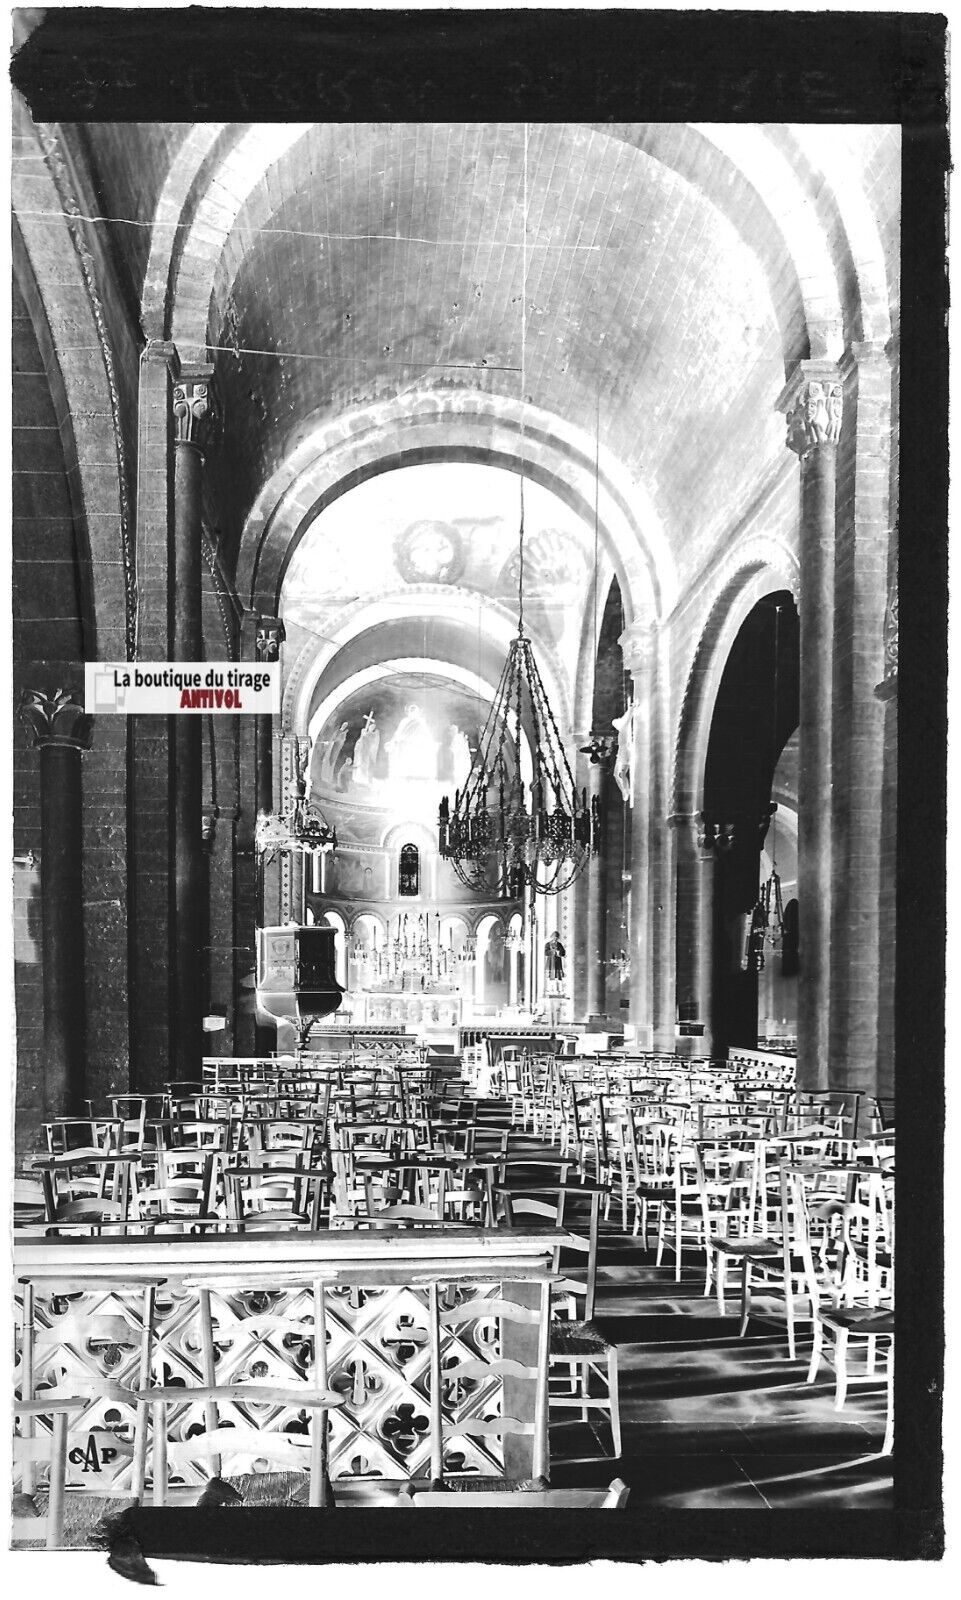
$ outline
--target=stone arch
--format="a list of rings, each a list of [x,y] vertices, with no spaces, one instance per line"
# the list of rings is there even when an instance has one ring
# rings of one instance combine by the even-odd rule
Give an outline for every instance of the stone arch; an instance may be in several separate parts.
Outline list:
[[[732,646],[746,618],[764,596],[786,589],[797,595],[797,560],[783,547],[766,540],[752,552],[749,546],[739,551],[735,570],[722,571],[706,604],[691,664],[687,674],[675,737],[671,813],[683,815],[702,810],[705,763],[713,713],[721,678]]]
[[[277,605],[287,564],[308,527],[327,505],[367,478],[399,467],[437,461],[471,461],[522,473],[555,494],[591,527],[597,488],[596,442],[554,416],[510,398],[469,390],[457,392],[406,394],[318,426],[294,448],[258,496],[245,525],[238,558],[236,587],[249,606],[266,611]],[[601,502],[604,512],[598,527],[601,543],[616,572],[630,621],[636,608],[650,607],[658,616],[670,610],[678,591],[675,564],[667,538],[644,491],[609,453],[602,452],[600,463]]]
[[[15,265],[19,259],[21,284],[36,328],[38,310],[42,307],[42,324],[38,337],[54,395],[63,394],[63,412],[70,422],[61,430],[76,521],[76,535],[90,575],[85,602],[85,645],[88,659],[125,659],[131,651],[134,616],[134,585],[131,502],[119,422],[121,400],[92,265],[71,215],[80,208],[59,193],[40,134],[22,108],[18,121],[19,154],[13,165],[11,198],[15,217]],[[46,144],[55,155],[53,136],[48,133]]]
[[[396,618],[397,606],[386,601],[363,601],[344,609],[333,621],[327,638],[319,645],[313,641],[305,645],[285,674],[282,714],[283,727],[291,732],[308,733],[312,699],[319,682],[346,645]],[[411,588],[405,620],[413,623],[439,617],[469,622],[471,643],[476,639],[477,595],[473,592],[440,585]],[[552,647],[528,629],[546,688],[559,719],[566,724],[570,716],[570,699],[563,669]],[[428,661],[406,656],[407,664],[416,659],[421,667],[439,672],[489,697],[495,689],[502,657],[495,672],[477,673],[474,667],[437,657]],[[485,638],[494,648],[505,653],[516,632],[516,618],[500,603],[487,599],[484,604]],[[338,695],[344,686],[337,685]]]
[[[891,337],[894,286],[888,283],[884,250],[877,221],[859,182],[852,178],[850,166],[844,159],[843,130],[813,124],[803,127],[773,125],[765,130],[767,138],[783,155],[804,181],[825,236],[835,241],[837,271],[846,344],[871,340],[883,344]]]
[[[71,410],[66,398],[63,378],[41,293],[15,216],[12,231],[12,259],[14,279],[27,310],[40,356],[49,396],[60,421],[59,428],[60,453],[71,513],[74,557],[78,582],[78,619],[85,658],[96,659],[96,621],[94,603],[94,585],[78,457]]]

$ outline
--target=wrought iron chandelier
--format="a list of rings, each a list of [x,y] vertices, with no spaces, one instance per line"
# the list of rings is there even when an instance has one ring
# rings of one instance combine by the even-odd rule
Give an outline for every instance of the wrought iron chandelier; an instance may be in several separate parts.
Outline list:
[[[336,830],[318,810],[309,808],[307,802],[306,767],[309,756],[309,744],[306,751],[298,750],[296,774],[287,790],[287,804],[281,815],[262,811],[258,813],[255,831],[255,849],[264,861],[271,860],[279,853],[297,851],[314,855],[332,853],[337,847]]]
[[[309,812],[297,819],[293,817],[279,817],[272,813],[259,812],[256,820],[255,845],[258,854],[270,860],[279,853],[299,851],[312,854],[325,854],[333,852],[337,846],[336,830],[318,813]]]
[[[511,643],[491,709],[463,789],[455,792],[453,807],[445,794],[439,809],[439,852],[469,889],[497,886],[503,895],[560,893],[571,885],[599,845],[598,801],[577,790],[529,640],[524,632],[524,475],[520,479],[520,507],[517,635]],[[522,269],[521,273],[521,395],[526,397],[527,187],[528,129],[524,124]],[[526,783],[522,768],[522,736],[526,736],[533,769]]]
[[[519,610],[517,635],[511,642],[494,700],[464,787],[455,792],[453,807],[445,794],[439,810],[439,851],[468,888],[492,887],[494,878],[503,894],[519,894],[526,885],[536,894],[552,895],[568,889],[599,845],[598,801],[577,790],[523,621],[524,544],[523,477],[519,542]],[[531,756],[532,774],[526,784],[522,772],[522,752],[525,735]]]
[[[773,804],[771,814],[771,855],[772,869],[768,878],[761,886],[758,900],[753,908],[749,941],[749,964],[757,974],[765,968],[767,951],[774,956],[783,950],[785,931],[781,880],[777,871],[776,854],[776,825],[777,805]],[[776,603],[774,629],[774,699],[772,735],[773,755],[772,780],[778,757],[777,742],[779,699],[778,687],[780,605]]]

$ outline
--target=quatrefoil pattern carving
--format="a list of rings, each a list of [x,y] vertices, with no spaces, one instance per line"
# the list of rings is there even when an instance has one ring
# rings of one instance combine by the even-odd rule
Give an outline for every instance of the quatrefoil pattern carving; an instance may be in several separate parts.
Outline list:
[[[326,1292],[328,1381],[346,1402],[327,1416],[330,1477],[395,1478],[429,1473],[430,1362],[427,1290],[338,1285]],[[36,1299],[35,1383],[80,1393],[91,1376],[131,1390],[139,1385],[140,1293],[102,1290]],[[313,1378],[312,1291],[301,1289],[211,1295],[217,1383],[266,1382],[293,1388]],[[204,1383],[197,1299],[167,1284],[156,1296],[152,1381],[184,1389],[184,1405],[167,1408],[170,1441],[186,1441],[207,1431],[203,1405],[191,1401],[190,1391]],[[442,1404],[447,1422],[498,1412],[500,1382],[442,1378]],[[309,1430],[307,1415],[293,1397],[289,1406],[222,1405],[218,1425],[230,1429],[255,1418],[258,1427],[298,1437]],[[497,1319],[483,1318],[443,1334],[442,1372],[471,1357],[493,1358],[497,1353]],[[137,1408],[114,1398],[94,1398],[72,1425],[70,1443],[85,1441],[91,1428],[108,1426],[132,1441]],[[482,1441],[457,1438],[448,1456],[452,1470],[489,1473],[499,1471],[502,1446],[493,1436]],[[211,1475],[210,1458],[198,1454],[197,1461],[178,1462],[170,1480],[201,1486]],[[445,1285],[440,1296],[443,1311],[495,1290],[493,1285]],[[112,1494],[129,1487],[132,1460],[121,1452],[101,1485]],[[249,1458],[231,1457],[231,1472],[255,1470],[255,1442]]]

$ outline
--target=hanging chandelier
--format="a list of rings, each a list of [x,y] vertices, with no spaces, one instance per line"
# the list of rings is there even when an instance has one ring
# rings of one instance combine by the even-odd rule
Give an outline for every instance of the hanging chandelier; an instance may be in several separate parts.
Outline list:
[[[494,700],[464,787],[455,792],[453,807],[445,794],[439,810],[439,852],[469,889],[498,885],[502,894],[518,895],[525,886],[537,894],[557,894],[570,886],[599,846],[599,817],[597,799],[577,790],[523,621],[524,537],[523,477],[519,542],[519,610],[517,635],[511,642]],[[522,740],[526,736],[533,771],[525,783],[522,768]]]
[[[255,848],[261,859],[271,860],[279,853],[301,852],[316,855],[331,853],[337,848],[336,830],[319,811],[308,807],[306,776],[309,746],[304,751],[298,747],[296,772],[287,790],[287,804],[280,815],[262,811],[258,813],[255,830]]]
[[[758,974],[765,968],[767,952],[773,956],[782,952],[785,934],[781,880],[777,871],[776,850],[776,826],[777,804],[771,806],[771,874],[761,886],[758,899],[752,912],[748,946],[748,966]],[[777,739],[779,702],[778,685],[780,605],[776,603],[774,629],[774,703],[772,737],[772,781],[778,758]]]
[[[772,872],[761,888],[758,901],[753,910],[750,940],[751,948],[751,964],[758,973],[764,969],[766,951],[773,955],[782,952],[784,940],[784,918],[781,883],[776,867],[772,867]]]
[[[282,852],[303,852],[316,855],[334,852],[337,846],[336,830],[318,813],[308,813],[301,818],[279,817],[272,813],[259,812],[256,820],[255,845],[258,854],[270,859]]]
[[[453,805],[445,794],[439,809],[439,854],[452,865],[460,881],[471,890],[498,887],[501,895],[558,894],[570,886],[599,846],[597,799],[577,790],[529,640],[524,632],[524,478],[521,472],[518,584],[518,631],[510,646],[491,709],[463,788],[455,792]],[[521,396],[526,398],[526,336],[528,127],[524,125],[521,281]],[[522,766],[522,734],[531,755],[531,774],[526,782]]]

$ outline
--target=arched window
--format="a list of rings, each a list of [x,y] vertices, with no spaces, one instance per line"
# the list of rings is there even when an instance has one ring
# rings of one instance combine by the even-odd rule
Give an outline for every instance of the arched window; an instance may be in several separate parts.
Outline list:
[[[409,843],[401,848],[399,862],[399,896],[416,896],[419,892],[419,850],[416,845]]]

